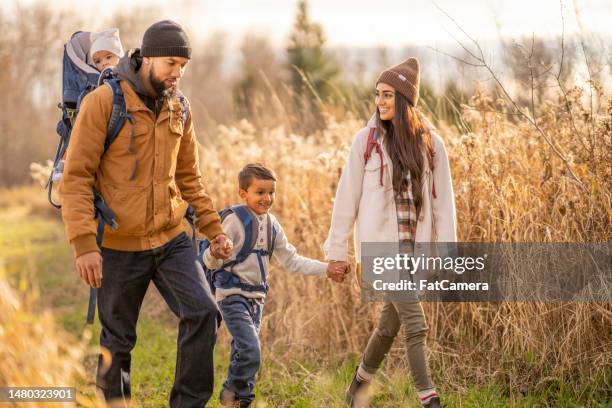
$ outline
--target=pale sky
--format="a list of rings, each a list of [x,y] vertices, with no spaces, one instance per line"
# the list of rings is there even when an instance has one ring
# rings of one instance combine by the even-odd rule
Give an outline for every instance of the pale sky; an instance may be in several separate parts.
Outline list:
[[[410,0],[309,0],[311,19],[323,25],[330,46],[376,46],[383,45],[390,48],[399,47],[409,44],[434,46],[438,43],[453,41],[449,33],[460,36],[453,24],[437,9],[431,0],[416,1]],[[130,6],[158,5],[164,12],[164,17],[170,18],[190,27],[200,37],[205,37],[209,32],[220,31],[230,33],[230,39],[238,41],[245,32],[254,31],[266,34],[278,47],[283,45],[292,26],[297,0],[187,0],[183,1],[139,0],[53,0],[53,7],[67,7],[89,15],[109,15],[118,8],[129,10]],[[438,5],[456,19],[467,32],[478,40],[497,38],[499,32],[505,36],[528,35],[534,34],[549,37],[556,37],[561,33],[560,4],[559,0],[436,0]],[[578,10],[581,24],[586,30],[605,36],[612,36],[612,0],[563,0],[566,33],[570,34],[578,30],[575,6]],[[3,6],[9,4],[12,0],[2,0]],[[30,3],[38,0],[25,0]]]

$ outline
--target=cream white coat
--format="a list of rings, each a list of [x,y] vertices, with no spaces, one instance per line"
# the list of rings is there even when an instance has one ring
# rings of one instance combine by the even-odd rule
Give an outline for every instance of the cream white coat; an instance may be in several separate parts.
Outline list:
[[[375,127],[375,117],[372,117],[367,126],[359,131],[354,138],[351,149],[340,179],[335,198],[330,230],[324,248],[327,260],[348,261],[348,238],[355,227],[354,241],[356,260],[360,262],[361,244],[367,242],[384,242],[395,243],[399,241],[397,216],[392,181],[392,167],[390,158],[382,142],[384,162],[384,184],[380,186],[380,174],[381,160],[375,150],[366,164],[364,157],[370,128]],[[419,215],[415,240],[418,243],[441,242],[456,242],[456,211],[448,157],[442,138],[432,130],[432,144],[434,152],[434,168],[432,172],[426,165],[423,187],[423,204]],[[432,194],[434,182],[436,197]]]

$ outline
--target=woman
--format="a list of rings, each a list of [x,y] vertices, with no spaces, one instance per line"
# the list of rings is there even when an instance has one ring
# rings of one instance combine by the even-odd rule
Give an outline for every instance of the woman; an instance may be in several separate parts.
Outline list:
[[[360,259],[360,247],[362,242],[396,242],[403,250],[413,253],[415,242],[456,242],[455,208],[448,157],[442,139],[435,133],[416,108],[419,95],[419,64],[416,58],[411,58],[382,72],[376,83],[376,114],[370,120],[367,126],[356,134],[337,189],[329,235],[325,244],[326,255],[330,261],[347,262],[347,241],[356,223],[355,250],[358,263]],[[417,300],[410,302],[385,301],[377,329],[372,333],[352,383],[347,391],[347,402],[356,407],[358,397],[363,394],[391,346],[400,326],[404,326],[406,351],[414,383],[423,406],[431,408],[440,406],[440,401],[428,373],[425,350],[425,341],[428,328],[421,304]]]

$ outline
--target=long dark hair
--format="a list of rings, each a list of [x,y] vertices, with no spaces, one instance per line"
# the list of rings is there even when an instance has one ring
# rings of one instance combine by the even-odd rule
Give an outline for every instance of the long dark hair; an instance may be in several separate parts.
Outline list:
[[[396,195],[400,195],[407,187],[408,183],[406,177],[408,170],[411,175],[413,195],[417,209],[420,210],[423,198],[422,186],[425,167],[424,152],[431,170],[433,167],[433,149],[429,129],[425,124],[422,114],[413,106],[407,100],[401,93],[395,91],[395,114],[393,120],[382,120],[377,108],[376,116],[378,133],[384,136],[384,144],[393,164],[393,187]]]

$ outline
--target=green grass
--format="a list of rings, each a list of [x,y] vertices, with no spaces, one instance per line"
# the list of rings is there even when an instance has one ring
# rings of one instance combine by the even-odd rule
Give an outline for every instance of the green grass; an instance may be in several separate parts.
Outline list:
[[[38,288],[40,308],[51,308],[62,328],[80,338],[85,330],[90,330],[92,347],[98,344],[99,322],[89,329],[84,326],[88,290],[75,271],[71,250],[66,243],[62,225],[58,219],[28,214],[15,208],[0,208],[0,259],[4,259],[4,266],[12,283],[23,288]],[[357,362],[357,356],[347,361],[320,361],[313,359],[298,361],[279,361],[269,350],[265,350],[256,390],[257,397],[255,407],[342,407],[344,391],[351,379]],[[138,341],[132,356],[132,381],[133,397],[141,407],[166,407],[173,380],[176,354],[176,320],[167,310],[162,317],[149,311],[145,305],[137,327]],[[577,392],[569,385],[552,382],[544,391],[508,396],[507,386],[493,383],[483,388],[475,388],[466,383],[464,390],[446,390],[442,387],[443,402],[449,407],[609,407],[610,394],[601,395],[585,390]],[[402,370],[387,371],[383,370],[377,376],[371,388],[373,393],[372,407],[407,407],[418,406],[415,390],[406,372]],[[229,344],[220,340],[215,351],[215,392],[210,405],[216,407],[218,394],[228,366]],[[93,395],[97,357],[92,352],[86,359],[85,364],[89,377],[79,390],[86,395]],[[601,380],[611,390],[609,377]],[[592,389],[607,389],[600,384]]]

